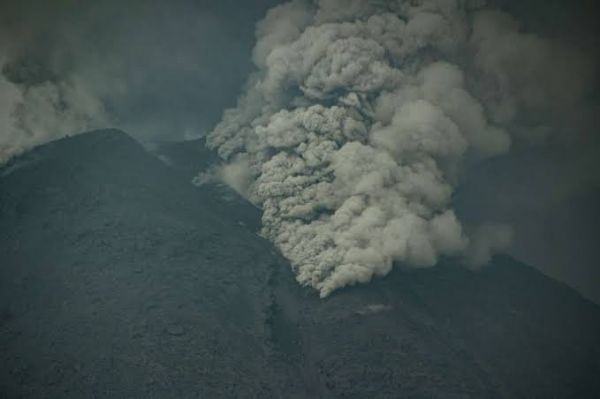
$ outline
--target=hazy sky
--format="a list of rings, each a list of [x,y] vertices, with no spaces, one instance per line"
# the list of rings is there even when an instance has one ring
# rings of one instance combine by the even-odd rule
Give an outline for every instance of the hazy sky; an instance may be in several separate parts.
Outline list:
[[[78,75],[85,82],[86,90],[103,100],[113,123],[127,128],[130,133],[140,137],[174,139],[205,133],[218,121],[224,108],[232,106],[252,67],[251,53],[255,40],[255,24],[271,6],[282,2],[277,0],[237,1],[180,0],[174,1],[113,0],[95,1],[57,0],[7,0],[0,3],[0,60],[17,64],[17,68],[34,70],[27,78],[59,80]],[[525,29],[574,42],[591,53],[600,45],[596,18],[599,6],[592,0],[580,0],[575,2],[531,0],[527,1],[493,0],[497,4],[517,17]]]
[[[57,80],[76,75],[83,79],[88,90],[103,100],[113,121],[138,137],[176,139],[203,133],[218,121],[224,107],[233,105],[240,89],[250,69],[255,24],[274,2],[270,0],[246,1],[144,1],[140,0],[118,1],[87,1],[51,0],[47,1],[3,1],[0,7],[0,57],[18,64],[20,68],[36,68]]]

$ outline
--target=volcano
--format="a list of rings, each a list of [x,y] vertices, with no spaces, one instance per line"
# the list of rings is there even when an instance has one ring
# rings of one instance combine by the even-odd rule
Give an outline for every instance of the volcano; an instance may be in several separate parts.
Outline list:
[[[372,283],[341,289],[325,299],[319,299],[317,291],[297,285],[291,267],[269,242],[258,236],[260,211],[225,188],[209,184],[197,187],[190,183],[190,171],[209,161],[197,159],[196,154],[210,155],[207,151],[186,149],[184,144],[158,147],[152,153],[120,130],[98,130],[46,144],[12,160],[0,170],[0,396],[8,398],[565,398],[600,398],[600,309],[572,289],[507,256],[496,256],[488,267],[476,272],[463,268],[456,260],[446,260],[434,268],[408,271],[399,264],[391,274]],[[186,157],[199,163],[185,166]]]

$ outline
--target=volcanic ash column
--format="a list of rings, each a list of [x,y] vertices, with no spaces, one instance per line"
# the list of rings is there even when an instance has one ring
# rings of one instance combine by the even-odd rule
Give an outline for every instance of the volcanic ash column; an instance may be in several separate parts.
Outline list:
[[[507,152],[511,141],[505,130],[489,122],[484,106],[469,91],[463,68],[459,64],[468,45],[469,11],[454,1],[356,1],[322,0],[312,4],[298,0],[273,8],[258,26],[254,60],[258,70],[250,79],[237,107],[226,111],[221,122],[208,137],[208,145],[217,150],[224,161],[217,174],[264,211],[262,232],[291,261],[300,284],[313,286],[324,298],[337,288],[369,280],[375,275],[387,275],[395,261],[409,267],[431,267],[443,256],[466,256],[475,251],[477,260],[486,261],[489,251],[507,243],[508,232],[482,228],[488,238],[469,238],[451,206],[451,195],[468,163]]]

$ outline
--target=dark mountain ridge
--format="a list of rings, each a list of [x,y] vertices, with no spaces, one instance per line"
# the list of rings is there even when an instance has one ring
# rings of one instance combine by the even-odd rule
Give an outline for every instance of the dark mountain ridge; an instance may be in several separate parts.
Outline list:
[[[571,289],[510,258],[499,256],[483,271],[474,273],[449,260],[431,270],[405,271],[400,269],[369,284],[343,289],[322,301],[314,291],[298,286],[287,263],[268,242],[256,235],[259,210],[213,186],[192,187],[186,170],[169,167],[122,132],[107,129],[65,139],[38,148],[18,158],[0,170],[0,397],[45,398],[218,398],[427,398],[600,397],[600,309]]]

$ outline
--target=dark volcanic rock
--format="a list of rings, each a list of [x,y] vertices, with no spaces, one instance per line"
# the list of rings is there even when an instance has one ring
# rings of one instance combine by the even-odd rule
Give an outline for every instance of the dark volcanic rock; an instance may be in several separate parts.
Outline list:
[[[147,153],[137,143],[119,131],[99,131],[42,146],[4,169],[0,183],[0,260],[0,308],[5,309],[0,334],[0,389],[10,397],[98,397],[117,398],[214,397],[243,389],[258,396],[269,396],[270,370],[264,350],[267,301],[266,283],[273,258],[268,245],[253,233],[226,216],[226,209],[207,192],[198,190]]]
[[[369,284],[341,290],[323,301],[308,295],[301,302],[299,289],[275,283],[282,318],[297,315],[292,326],[280,327],[280,331],[300,331],[300,339],[290,337],[286,343],[311,373],[310,377],[334,397],[378,398],[415,397],[530,398],[534,397],[587,398],[599,397],[600,384],[597,378],[600,372],[600,312],[597,306],[583,299],[574,291],[507,257],[497,257],[491,267],[479,273],[474,273],[450,263],[428,270],[413,272],[396,271]]]
[[[507,257],[497,257],[490,268],[476,274],[449,262],[434,269],[411,272],[398,270],[369,284],[341,290],[325,300],[295,283],[288,264],[276,255],[271,245],[255,234],[258,210],[242,201],[222,200],[223,189],[207,186],[196,188],[189,184],[189,174],[167,166],[121,132],[106,129],[67,139],[37,148],[0,169],[0,397],[49,398],[427,398],[600,397],[600,310],[570,289]]]

